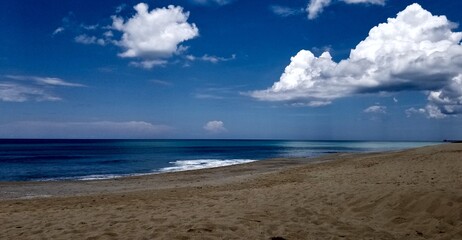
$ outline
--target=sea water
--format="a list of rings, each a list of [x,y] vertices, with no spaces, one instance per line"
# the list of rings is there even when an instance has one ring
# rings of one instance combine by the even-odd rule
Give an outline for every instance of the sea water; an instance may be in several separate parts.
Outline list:
[[[397,150],[436,144],[435,142],[375,142],[353,141],[298,141],[276,140],[78,140],[0,139],[0,181],[45,181],[68,180],[88,180],[101,179],[175,171],[180,171],[232,165],[273,158],[280,158],[303,157],[310,158],[330,153],[349,152],[364,152]]]

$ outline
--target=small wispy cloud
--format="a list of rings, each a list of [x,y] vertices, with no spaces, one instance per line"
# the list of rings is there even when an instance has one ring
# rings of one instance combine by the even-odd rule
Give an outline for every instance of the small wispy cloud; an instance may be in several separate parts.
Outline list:
[[[194,97],[198,99],[214,99],[218,100],[220,99],[224,99],[224,97],[222,96],[215,95],[211,94],[197,93],[193,95],[195,96]]]
[[[52,34],[53,36],[58,34],[64,31],[66,29],[63,27],[60,27],[56,28]]]
[[[50,93],[46,90],[38,87],[30,86],[14,83],[8,83],[0,82],[0,100],[6,102],[15,102],[38,101],[57,101],[61,100],[61,98]]]
[[[223,6],[231,3],[235,1],[233,0],[188,0],[192,3],[195,4],[208,6],[209,5],[216,5]]]
[[[224,62],[234,60],[236,59],[236,55],[234,54],[227,58],[225,57],[220,57],[206,54],[200,57],[199,57],[191,55],[186,55],[185,58],[190,61],[202,61],[206,62],[215,63]]]
[[[68,82],[62,79],[54,77],[44,77],[34,76],[14,75],[5,75],[6,78],[14,80],[28,81],[32,81],[38,84],[43,85],[57,86],[76,87],[85,87],[85,85],[76,83]]]
[[[381,5],[385,5],[386,0],[341,0],[344,2],[348,4],[358,4],[362,3],[363,4],[372,4]]]
[[[75,42],[87,45],[94,44],[100,45],[103,46],[107,44],[105,40],[101,38],[97,38],[96,36],[90,36],[86,34],[82,34],[80,35],[79,35],[74,38]]]
[[[272,12],[277,15],[282,17],[286,17],[300,15],[304,14],[305,10],[302,8],[293,8],[285,6],[277,5],[271,5],[269,8],[271,12]]]
[[[52,89],[58,87],[85,87],[85,85],[76,83],[68,82],[63,80],[59,78],[51,77],[25,76],[16,75],[3,75],[3,81],[0,81],[0,100],[7,102],[15,102],[38,101],[57,101],[62,100],[61,97],[57,96],[53,93]]]
[[[412,107],[412,108],[407,109],[406,108],[405,113],[408,118],[415,114],[426,114],[426,110],[423,108],[416,108]]]
[[[310,1],[307,6],[306,10],[308,14],[308,18],[310,19],[314,19],[316,18],[323,12],[324,8],[325,8],[332,4],[333,0],[310,0]],[[385,0],[339,0],[347,4],[366,4],[381,5],[381,6],[385,5]]]
[[[64,31],[68,31],[68,30],[72,32],[76,30],[78,26],[79,25],[75,22],[74,17],[75,17],[73,12],[70,12],[66,15],[68,16],[63,17],[61,21],[61,25],[55,29],[52,33],[53,38],[54,36],[64,32]]]
[[[96,30],[100,28],[99,24],[95,24],[91,25],[81,24],[81,27],[86,30]]]
[[[133,66],[139,68],[147,69],[151,69],[155,67],[161,67],[165,66],[168,62],[167,60],[158,59],[154,59],[155,60],[131,61],[130,64],[128,65]]]
[[[364,113],[371,113],[386,114],[387,112],[387,108],[386,106],[374,105],[372,106],[371,106],[363,110]]]
[[[115,13],[118,14],[124,10],[127,6],[126,4],[122,4],[118,6],[117,6],[115,10]]]
[[[329,101],[312,101],[308,102],[297,102],[288,104],[289,106],[296,107],[318,107],[325,106],[331,104],[331,102]]]
[[[150,81],[150,82],[155,84],[158,85],[168,87],[173,86],[173,83],[166,81],[155,79],[151,80]]]
[[[216,87],[208,87],[196,89],[195,93],[191,94],[194,98],[199,99],[219,100],[232,98],[240,95],[238,89],[244,87],[242,86],[228,86],[220,87],[214,86]]]

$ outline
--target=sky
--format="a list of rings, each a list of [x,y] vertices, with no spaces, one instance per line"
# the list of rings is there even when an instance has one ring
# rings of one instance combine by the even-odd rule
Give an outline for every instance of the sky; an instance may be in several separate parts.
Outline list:
[[[462,2],[451,0],[294,0],[290,1],[200,0],[155,0],[137,1],[111,0],[89,1],[55,0],[0,1],[0,138],[57,138],[252,139],[359,140],[384,140],[436,141],[462,138],[462,13]]]

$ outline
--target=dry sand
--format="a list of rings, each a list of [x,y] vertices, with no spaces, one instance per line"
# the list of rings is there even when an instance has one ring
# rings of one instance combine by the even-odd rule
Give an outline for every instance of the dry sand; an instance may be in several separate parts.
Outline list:
[[[20,183],[0,183],[0,239],[462,239],[462,144],[447,144],[397,152],[366,154],[336,154],[317,159],[318,163],[310,164],[304,159],[262,161],[243,165],[195,171],[99,181],[76,182]]]

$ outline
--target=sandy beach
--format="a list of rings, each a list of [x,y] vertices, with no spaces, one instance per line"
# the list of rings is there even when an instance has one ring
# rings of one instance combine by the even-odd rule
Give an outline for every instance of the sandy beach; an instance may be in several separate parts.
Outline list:
[[[220,168],[97,181],[0,183],[0,239],[462,239],[462,144],[445,144],[396,152],[359,154],[333,154],[316,159],[314,163],[305,159],[276,159]]]

